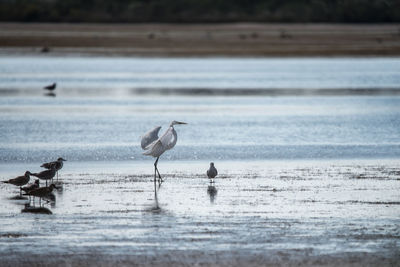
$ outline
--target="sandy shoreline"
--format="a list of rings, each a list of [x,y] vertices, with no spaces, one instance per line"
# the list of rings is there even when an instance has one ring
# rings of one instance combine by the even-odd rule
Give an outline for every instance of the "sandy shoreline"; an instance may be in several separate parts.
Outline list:
[[[44,54],[48,55],[57,54],[101,55],[152,56],[297,56],[387,56],[400,55],[400,24],[394,24],[254,24],[250,23],[228,24],[200,24],[186,25],[164,24],[42,24],[0,23],[0,54]],[[42,53],[45,47],[49,52]]]

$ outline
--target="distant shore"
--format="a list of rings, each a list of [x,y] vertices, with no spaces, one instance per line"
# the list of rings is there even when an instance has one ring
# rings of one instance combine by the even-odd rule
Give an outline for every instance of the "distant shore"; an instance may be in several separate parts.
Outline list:
[[[1,23],[0,44],[0,55],[16,54],[63,55],[72,54],[76,55],[141,56],[175,56],[179,57],[194,56],[266,56],[271,57],[302,56],[400,56],[400,24],[266,24],[244,23],[220,24],[85,24],[13,23]]]

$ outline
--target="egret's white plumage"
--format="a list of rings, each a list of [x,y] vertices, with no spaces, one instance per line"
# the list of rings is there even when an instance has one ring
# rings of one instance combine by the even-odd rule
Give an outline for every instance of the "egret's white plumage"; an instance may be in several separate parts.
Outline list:
[[[154,178],[155,192],[156,201],[157,200],[156,189],[156,179],[157,173],[159,178],[159,183],[161,183],[162,179],[157,167],[157,164],[160,156],[166,151],[172,149],[176,145],[177,141],[177,134],[174,128],[174,125],[181,124],[185,124],[187,123],[176,121],[172,121],[169,127],[161,137],[157,137],[161,127],[159,126],[149,131],[144,134],[141,140],[141,145],[142,149],[146,150],[142,155],[151,156],[157,158],[154,164],[155,170]]]
[[[161,127],[157,127],[152,130],[148,131],[142,138],[141,143],[142,149],[146,150],[142,155],[152,156],[157,158],[161,156],[164,152],[171,149],[176,145],[177,141],[177,134],[174,128],[174,125],[179,124],[186,124],[186,123],[175,121],[174,120],[164,134],[160,137],[158,137],[158,133]]]
[[[161,126],[158,126],[144,134],[141,140],[141,145],[142,149],[148,149],[145,147],[147,147],[152,143],[158,139],[158,134],[161,128]]]

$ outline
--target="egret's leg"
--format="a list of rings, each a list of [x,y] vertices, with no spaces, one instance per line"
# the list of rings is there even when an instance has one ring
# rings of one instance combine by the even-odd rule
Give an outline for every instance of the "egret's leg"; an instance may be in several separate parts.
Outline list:
[[[155,166],[154,173],[154,182],[155,196],[156,198],[156,168]]]
[[[159,158],[158,156],[154,164],[156,172],[157,172],[159,179],[158,181],[160,185],[163,181],[162,178],[157,167],[158,162]]]
[[[155,166],[154,175],[154,186],[155,198],[156,206],[157,210],[159,208],[158,205],[157,191],[156,180],[156,174],[157,170],[156,163],[153,165]],[[157,163],[158,159],[158,157],[156,161]]]
[[[159,179],[158,182],[159,180],[159,184],[160,184],[164,181],[161,176],[158,170],[158,169],[157,167],[157,171]]]

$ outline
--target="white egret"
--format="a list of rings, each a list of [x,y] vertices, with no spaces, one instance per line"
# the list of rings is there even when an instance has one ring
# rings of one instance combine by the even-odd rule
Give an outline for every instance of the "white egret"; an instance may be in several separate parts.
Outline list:
[[[169,127],[161,137],[157,137],[161,127],[159,126],[145,133],[141,140],[141,145],[142,149],[146,150],[143,155],[155,157],[157,159],[154,163],[155,171],[154,176],[154,180],[155,190],[156,192],[156,185],[157,173],[159,178],[159,183],[161,183],[162,179],[157,167],[158,162],[159,158],[164,152],[173,148],[177,142],[177,134],[174,128],[174,125],[183,124],[188,124],[186,123],[173,120]]]

